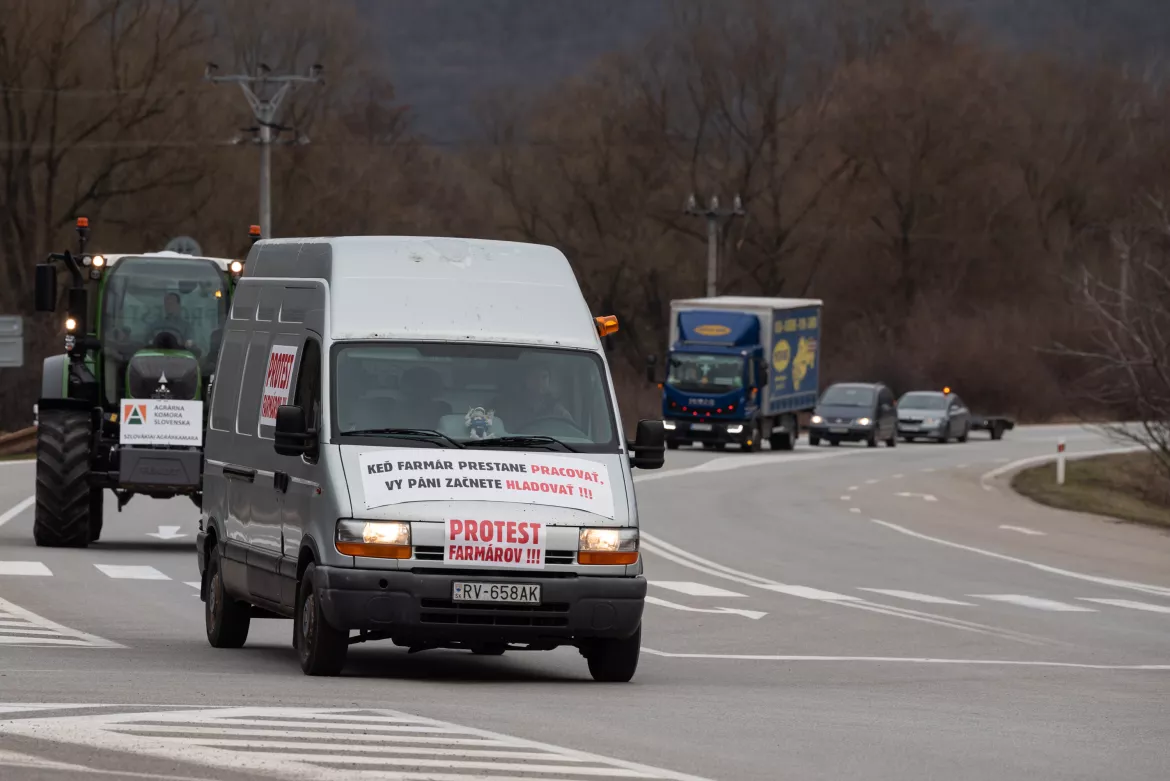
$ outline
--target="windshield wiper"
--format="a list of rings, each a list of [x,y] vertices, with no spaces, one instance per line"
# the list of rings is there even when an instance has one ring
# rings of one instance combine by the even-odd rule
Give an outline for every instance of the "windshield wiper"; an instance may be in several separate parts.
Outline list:
[[[445,443],[451,447],[462,449],[464,445],[437,430],[404,428],[377,428],[375,429],[360,429],[342,432],[346,435],[359,436],[379,436],[437,443]]]
[[[480,440],[472,440],[465,443],[463,447],[500,447],[504,448],[519,447],[544,447],[562,450],[566,452],[578,452],[572,447],[558,439],[553,437],[538,435],[513,435]]]

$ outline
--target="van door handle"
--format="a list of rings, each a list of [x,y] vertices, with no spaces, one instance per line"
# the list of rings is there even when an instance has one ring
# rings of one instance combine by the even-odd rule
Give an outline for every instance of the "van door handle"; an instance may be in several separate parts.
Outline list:
[[[290,481],[289,475],[284,472],[278,471],[274,473],[273,480],[274,486],[276,490],[282,493],[287,493]]]
[[[256,470],[228,465],[224,465],[223,470],[224,478],[240,480],[250,483],[254,482],[256,474]]]

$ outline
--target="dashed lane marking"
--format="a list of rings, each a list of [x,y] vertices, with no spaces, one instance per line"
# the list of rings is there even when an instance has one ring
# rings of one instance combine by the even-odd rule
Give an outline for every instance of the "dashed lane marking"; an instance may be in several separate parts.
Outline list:
[[[944,604],[960,606],[974,606],[973,603],[966,602],[909,591],[892,589],[860,588],[859,590],[867,591],[897,598],[933,604]]]
[[[851,500],[851,495],[847,494],[839,496],[841,501],[845,501],[847,502]]]
[[[41,562],[37,561],[0,561],[0,576],[8,575],[17,576],[52,576],[53,574],[49,568]]]
[[[643,646],[642,653],[665,658],[703,660],[760,661],[830,663],[917,664],[971,666],[1009,666],[1119,671],[1170,671],[1170,664],[1100,664],[1050,661],[973,659],[917,657],[821,656],[779,655],[757,654],[716,654],[667,652]]]
[[[672,602],[649,595],[644,600],[649,604],[685,612],[739,615],[750,619],[757,620],[766,616],[766,612],[734,608],[719,607],[705,608],[693,607]]]
[[[988,594],[978,595],[974,594],[969,597],[1000,602],[1048,611],[1059,612],[1096,612],[1094,609],[1047,599],[1017,594]]]
[[[693,596],[728,597],[744,597],[744,594],[696,582],[650,580],[648,584]],[[194,586],[199,587],[199,583],[193,583]]]
[[[595,779],[620,778],[707,781],[695,776],[384,709],[229,707],[0,720],[0,733],[184,762],[217,769],[271,774],[286,779],[318,779],[325,777],[403,781],[481,781],[485,779]]]
[[[1025,527],[1010,525],[1000,525],[998,529],[1012,531],[1031,536],[1046,536],[1046,533],[1041,531],[1035,530]]]
[[[1161,605],[1123,599],[1097,598],[1079,598],[1081,601],[1085,601],[1118,607],[1151,612],[1164,613],[1170,614],[1170,606]]]
[[[170,580],[171,578],[155,568],[147,565],[124,565],[94,564],[96,568],[104,574],[111,578],[118,579],[151,580]]]
[[[112,648],[124,648],[124,646],[94,635],[78,631],[49,620],[10,602],[0,599],[0,646]]]

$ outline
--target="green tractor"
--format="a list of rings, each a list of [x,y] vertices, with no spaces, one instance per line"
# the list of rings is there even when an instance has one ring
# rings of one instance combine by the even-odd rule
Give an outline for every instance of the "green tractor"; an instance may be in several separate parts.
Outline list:
[[[57,265],[69,272],[65,319],[65,353],[45,358],[38,406],[34,540],[39,547],[85,547],[99,538],[103,527],[104,489],[113,490],[120,511],[136,493],[161,499],[187,495],[198,506],[201,498],[206,387],[214,368],[235,285],[243,269],[242,261],[163,252],[106,256],[86,253],[89,220],[78,218],[79,253],[54,253],[36,267],[36,310],[55,313],[59,296]],[[252,241],[259,238],[257,226],[252,227]]]

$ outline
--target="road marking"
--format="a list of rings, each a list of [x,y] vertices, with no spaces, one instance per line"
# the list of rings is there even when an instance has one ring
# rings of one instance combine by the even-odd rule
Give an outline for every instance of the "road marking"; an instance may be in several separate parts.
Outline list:
[[[1025,527],[1010,525],[1000,525],[998,529],[1013,531],[1027,535],[1036,536],[1046,536],[1045,532],[1035,530]]]
[[[860,514],[861,512],[860,508],[854,507],[853,507],[849,509],[849,512],[856,514]]]
[[[861,586],[860,590],[877,593],[897,598],[927,603],[938,604],[945,604],[961,606],[974,606],[973,603],[966,602],[908,591],[890,589],[862,588]]]
[[[119,579],[158,580],[170,580],[169,576],[149,565],[119,565],[93,564],[97,569],[110,578]]]
[[[1161,596],[1170,596],[1170,588],[1085,574],[1063,569],[962,544],[923,534],[895,524],[877,519],[870,519],[875,523],[908,536],[941,545],[1022,565],[1044,572],[1109,586],[1128,589]]]
[[[851,495],[847,494],[839,496],[841,501],[846,501],[846,502],[851,500]]]
[[[191,582],[183,582],[187,585],[196,589],[201,589],[202,585],[200,581],[193,581]]]
[[[695,582],[649,580],[649,584],[694,596],[729,597],[745,597],[743,594]],[[193,583],[197,588],[201,584]]]
[[[151,779],[155,781],[206,781],[206,779],[188,776],[179,776],[127,771],[101,769],[50,760],[32,755],[5,750],[0,750],[0,766],[34,769],[64,773],[111,776],[122,778],[134,778]]]
[[[680,611],[719,614],[736,614],[752,619],[757,619],[767,616],[766,612],[755,611],[742,609],[718,607],[710,608],[702,608],[683,605],[648,595],[644,598],[647,603]]]
[[[0,526],[2,526],[25,511],[35,503],[35,496],[25,499],[0,515]]]
[[[971,594],[970,597],[984,599],[1047,611],[1060,612],[1098,612],[1094,609],[1047,599],[1016,594]]]
[[[188,534],[179,532],[181,526],[164,526],[160,525],[157,532],[147,533],[147,535],[162,540],[167,540],[176,539],[188,536]]]
[[[907,657],[826,656],[723,654],[682,653],[666,652],[643,646],[642,653],[665,658],[747,661],[812,662],[828,663],[837,662],[923,664],[948,665],[1045,667],[1075,669],[1129,671],[1170,671],[1170,664],[1120,665],[1043,661]]]
[[[891,477],[894,479],[900,479],[904,478],[904,474],[900,473],[896,474],[895,474]]]
[[[904,498],[920,498],[927,502],[936,502],[937,498],[933,495],[927,494],[908,492],[898,492],[893,495]]]
[[[401,781],[480,781],[484,779],[623,778],[706,781],[696,776],[383,709],[225,707],[95,714],[78,716],[21,718],[0,721],[0,733],[159,758],[224,770],[307,780],[327,777],[376,777]]]
[[[1056,460],[1058,454],[1052,453],[1015,460],[1002,465],[982,474],[980,478],[981,484],[986,485],[992,480],[1004,474],[1020,468],[1037,465]],[[1143,445],[1117,448],[1103,449],[1073,453],[1065,452],[1065,458],[1069,460],[1088,458],[1103,455],[1120,454],[1147,450]]]
[[[956,465],[957,470],[958,469],[962,469],[966,468],[970,465],[966,463],[961,463]]]
[[[60,646],[102,648],[124,648],[124,646],[94,635],[78,631],[49,620],[10,602],[0,599],[0,620],[3,624],[0,628],[0,646]]]
[[[656,471],[652,473],[637,475],[634,479],[635,483],[639,483],[684,476],[697,473],[715,473],[723,471],[740,470],[754,467],[773,466],[785,464],[797,464],[852,455],[849,451],[776,456],[756,454],[756,457],[728,457],[716,458],[695,466],[676,469]]]
[[[0,561],[0,576],[5,575],[28,576],[52,576],[52,573],[46,565],[38,561]]]
[[[859,486],[850,486],[846,489],[850,492],[855,492],[859,490]]]
[[[927,473],[933,473],[937,471],[936,468],[930,467],[922,469],[922,472]]]
[[[1129,600],[1121,599],[1091,598],[1079,598],[1083,601],[1086,601],[1120,607],[1151,612],[1166,613],[1170,613],[1170,606],[1160,605]]]
[[[877,479],[868,479],[864,482],[868,485],[872,485],[877,483],[880,481]]]
[[[809,587],[778,584],[760,586],[768,590],[793,596],[818,601],[839,601],[843,602],[858,601],[857,597]]]

